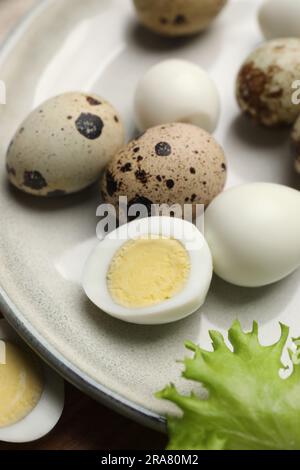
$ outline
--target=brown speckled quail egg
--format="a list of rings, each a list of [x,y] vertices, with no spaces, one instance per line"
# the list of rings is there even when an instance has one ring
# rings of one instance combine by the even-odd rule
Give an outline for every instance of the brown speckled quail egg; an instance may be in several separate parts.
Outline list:
[[[141,22],[151,30],[162,35],[171,36],[183,36],[193,34],[202,31],[208,27],[216,17],[227,2],[227,0],[138,0],[134,0],[134,4]]]
[[[104,173],[101,185],[102,196],[105,202],[113,204],[118,211],[119,196],[126,196],[128,200],[128,207],[139,203],[149,207],[153,204],[180,204],[182,208],[187,204],[208,204],[223,190],[226,179],[226,164],[223,150],[211,135],[200,128],[190,124],[174,123],[150,128],[139,138],[131,142],[116,154],[110,162]]]
[[[300,175],[300,116],[296,121],[293,128],[292,135],[292,139],[293,145],[295,149],[296,153],[295,164],[295,169]]]
[[[99,178],[101,172],[111,158],[124,144],[124,128],[120,117],[111,104],[93,94],[87,94],[76,92],[70,92],[50,99],[38,107],[26,118],[17,131],[8,149],[6,164],[9,179],[12,184],[23,191],[39,196],[57,196],[76,192],[89,186]]]
[[[294,123],[300,112],[300,104],[294,104],[292,98],[294,92],[293,83],[300,78],[300,39],[294,38],[286,38],[284,39],[278,39],[267,42],[253,52],[246,60],[241,68],[237,78],[237,98],[242,111],[248,114],[256,121],[266,126],[271,127],[284,124],[288,125]]]

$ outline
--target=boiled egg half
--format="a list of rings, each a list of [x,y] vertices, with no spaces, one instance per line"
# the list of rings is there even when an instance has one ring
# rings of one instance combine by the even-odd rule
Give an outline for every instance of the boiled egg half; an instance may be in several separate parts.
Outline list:
[[[173,322],[188,316],[200,308],[204,302],[210,286],[212,277],[212,257],[208,246],[203,236],[196,226],[181,219],[163,216],[136,220],[124,225],[107,235],[97,246],[88,258],[83,275],[83,287],[90,300],[103,311],[112,316],[127,322],[139,324],[160,324]]]
[[[49,433],[60,419],[64,404],[64,382],[59,376],[39,360],[20,340],[4,319],[0,319],[0,441],[15,443],[23,443],[37,440]]]

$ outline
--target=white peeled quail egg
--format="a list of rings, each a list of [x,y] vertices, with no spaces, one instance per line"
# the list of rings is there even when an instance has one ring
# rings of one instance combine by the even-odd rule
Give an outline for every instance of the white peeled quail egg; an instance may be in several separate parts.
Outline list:
[[[232,188],[224,192],[215,199],[207,209],[205,219],[205,235],[211,250],[216,274],[225,280],[238,286],[251,287],[259,287],[279,281],[295,271],[300,265],[300,191],[281,185],[269,183],[251,183]]]
[[[176,59],[170,59],[157,64],[148,71],[141,79],[138,84],[135,97],[135,107],[136,125],[140,131],[162,124],[177,122],[187,123],[196,125],[211,133],[216,129],[220,114],[220,100],[218,91],[215,84],[206,71],[197,65],[188,61]]]
[[[208,28],[227,3],[227,0],[134,0],[134,5],[141,23],[153,31],[164,36],[186,36],[200,32]]]
[[[39,360],[21,341],[4,319],[0,319],[0,441],[15,443],[23,443],[38,440],[50,432],[60,419],[64,405],[64,382],[57,374]]]
[[[212,277],[212,260],[209,248],[201,232],[192,224],[184,220],[170,217],[151,217],[143,219],[136,220],[122,226],[105,237],[91,254],[86,264],[83,275],[83,287],[89,299],[103,311],[112,316],[127,322],[141,324],[160,324],[173,322],[192,314],[201,307],[204,302],[210,286]]]
[[[259,9],[258,18],[261,29],[266,39],[272,39],[288,37],[300,37],[300,4],[299,0],[266,0]]]

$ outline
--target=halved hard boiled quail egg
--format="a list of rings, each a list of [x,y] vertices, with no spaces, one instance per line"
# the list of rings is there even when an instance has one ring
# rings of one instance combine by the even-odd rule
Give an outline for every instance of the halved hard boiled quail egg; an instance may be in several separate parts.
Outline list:
[[[85,266],[83,276],[83,287],[90,300],[102,310],[112,316],[130,323],[145,324],[160,324],[173,322],[183,318],[193,313],[201,307],[204,302],[211,283],[212,275],[212,257],[208,246],[203,236],[196,226],[184,220],[170,217],[151,217],[131,222],[120,227],[105,237],[92,252]]]
[[[16,443],[23,443],[40,439],[51,431],[60,419],[64,404],[64,382],[59,376],[39,360],[20,340],[4,319],[0,319],[0,441]]]

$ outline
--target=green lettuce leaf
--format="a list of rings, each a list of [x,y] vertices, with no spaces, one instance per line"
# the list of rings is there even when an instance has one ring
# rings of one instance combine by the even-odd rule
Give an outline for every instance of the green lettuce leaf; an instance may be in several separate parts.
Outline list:
[[[168,426],[170,438],[169,450],[300,450],[300,365],[295,364],[291,374],[285,379],[280,377],[279,372],[283,367],[281,360],[283,350],[289,336],[289,328],[281,324],[281,337],[277,343],[267,347],[260,345],[258,337],[258,326],[255,322],[252,330],[249,334],[242,331],[240,323],[236,321],[228,332],[228,338],[234,350],[229,349],[220,333],[215,331],[210,332],[213,348],[211,353],[189,342],[185,346],[194,352],[194,357],[185,359],[185,369],[183,376],[187,379],[202,383],[209,394],[207,399],[202,399],[194,393],[188,396],[181,395],[172,384],[156,395],[160,398],[166,399],[176,404],[184,412],[182,417],[168,417]],[[296,354],[289,350],[290,356]]]

